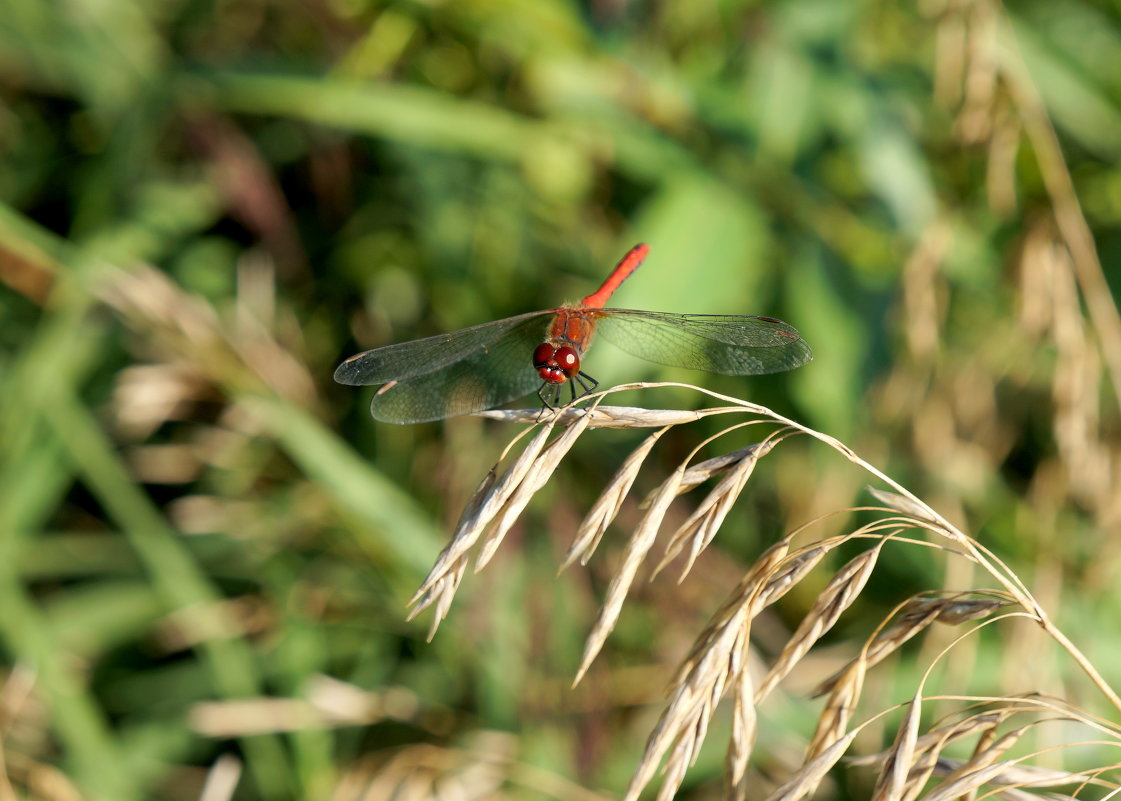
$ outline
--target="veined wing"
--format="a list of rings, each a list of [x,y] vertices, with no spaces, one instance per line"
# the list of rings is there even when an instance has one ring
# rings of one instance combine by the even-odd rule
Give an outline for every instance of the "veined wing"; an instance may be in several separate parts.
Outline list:
[[[541,313],[532,313],[445,335],[369,351],[362,355],[375,357],[362,365],[364,373],[344,377],[356,379],[349,383],[386,383],[371,400],[371,414],[380,421],[405,424],[437,420],[492,408],[532,392],[542,383],[532,363],[533,350],[543,341],[548,317]],[[403,352],[412,362],[389,374],[389,364],[398,362]],[[380,352],[394,350],[392,358],[387,360]],[[351,363],[343,362],[340,372]]]
[[[596,331],[606,339],[629,353],[656,363],[728,375],[749,375],[775,373],[799,367],[812,359],[812,351],[796,329],[782,321],[767,317],[728,315],[681,314],[619,309],[605,309],[597,313]]]
[[[513,331],[520,337],[522,331],[536,328],[536,342],[531,346],[522,360],[526,365],[530,364],[533,348],[543,340],[548,318],[555,310],[532,312],[482,324],[448,333],[372,349],[347,358],[335,369],[334,380],[338,383],[355,386],[383,384],[395,380],[399,382],[418,376],[432,373],[469,357],[482,355]]]

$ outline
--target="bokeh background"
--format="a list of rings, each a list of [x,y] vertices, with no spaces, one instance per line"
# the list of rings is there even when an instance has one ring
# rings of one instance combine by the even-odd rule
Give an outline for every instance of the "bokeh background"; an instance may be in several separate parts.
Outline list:
[[[482,575],[469,577],[436,639],[425,643],[427,619],[405,622],[405,606],[464,505],[515,429],[476,418],[406,427],[377,424],[366,413],[371,392],[332,385],[334,364],[356,351],[550,306],[587,294],[634,241],[651,243],[651,259],[619,292],[617,305],[682,312],[767,314],[791,321],[815,348],[815,362],[789,375],[735,380],[664,370],[599,344],[586,364],[601,382],[683,378],[751,399],[842,439],[1008,560],[1108,678],[1119,676],[1121,330],[1114,300],[1121,274],[1121,8],[1095,0],[860,2],[829,0],[522,0],[113,2],[0,2],[0,413],[0,799],[588,799],[617,797],[633,770],[673,667],[755,555],[783,533],[825,512],[867,502],[866,477],[822,446],[793,441],[764,460],[717,541],[685,583],[665,576],[638,588],[604,654],[578,689],[568,686],[619,548],[641,513],[632,499],[591,565],[555,576],[579,519],[642,432],[587,434]],[[1008,625],[971,640],[940,673],[950,691],[1061,692],[1096,708],[1068,660],[1033,640],[1030,627]],[[909,592],[974,582],[959,562],[925,549],[889,549],[867,592],[815,663],[827,673]],[[815,714],[797,683],[763,722],[754,764],[762,794],[797,762]],[[701,424],[668,435],[637,484],[638,499],[712,430]],[[679,797],[720,797],[721,721]],[[813,595],[794,593],[755,630],[763,659],[797,622]],[[915,667],[904,660],[877,669],[884,705],[908,698]],[[652,406],[703,405],[695,392],[658,390],[617,400]],[[831,797],[867,797],[868,779],[840,771]],[[706,457],[750,442],[747,434],[725,438]],[[844,529],[843,514],[818,533]]]

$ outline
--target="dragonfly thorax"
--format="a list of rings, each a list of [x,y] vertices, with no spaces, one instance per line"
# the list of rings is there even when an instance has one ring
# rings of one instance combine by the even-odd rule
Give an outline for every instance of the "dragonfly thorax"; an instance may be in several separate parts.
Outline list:
[[[572,347],[565,345],[557,347],[547,342],[538,346],[533,352],[533,364],[542,380],[550,384],[562,384],[570,380],[580,372],[580,358],[578,352]]]

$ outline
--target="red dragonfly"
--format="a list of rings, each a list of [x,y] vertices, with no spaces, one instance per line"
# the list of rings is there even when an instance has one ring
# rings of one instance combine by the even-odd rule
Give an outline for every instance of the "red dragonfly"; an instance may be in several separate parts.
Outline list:
[[[581,360],[597,331],[623,350],[652,362],[728,375],[748,375],[780,372],[801,366],[813,357],[810,348],[794,328],[778,319],[754,316],[685,314],[604,308],[611,295],[644,260],[650,247],[639,243],[622,258],[600,288],[576,304],[522,314],[449,333],[369,350],[344,360],[333,375],[340,384],[359,386],[383,384],[372,400],[371,413],[379,421],[404,424],[431,421],[490,409],[536,390],[543,403],[550,408],[557,402],[562,386],[568,383],[573,401],[592,391],[599,384],[581,370]]]

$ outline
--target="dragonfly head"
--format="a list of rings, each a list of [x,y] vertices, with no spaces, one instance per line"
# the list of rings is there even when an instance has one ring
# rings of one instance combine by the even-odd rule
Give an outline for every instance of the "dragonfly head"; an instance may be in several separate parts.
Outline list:
[[[562,384],[570,380],[580,372],[580,358],[578,353],[574,348],[567,346],[555,347],[548,343],[543,343],[535,349],[533,356],[533,364],[542,380],[550,384]]]

